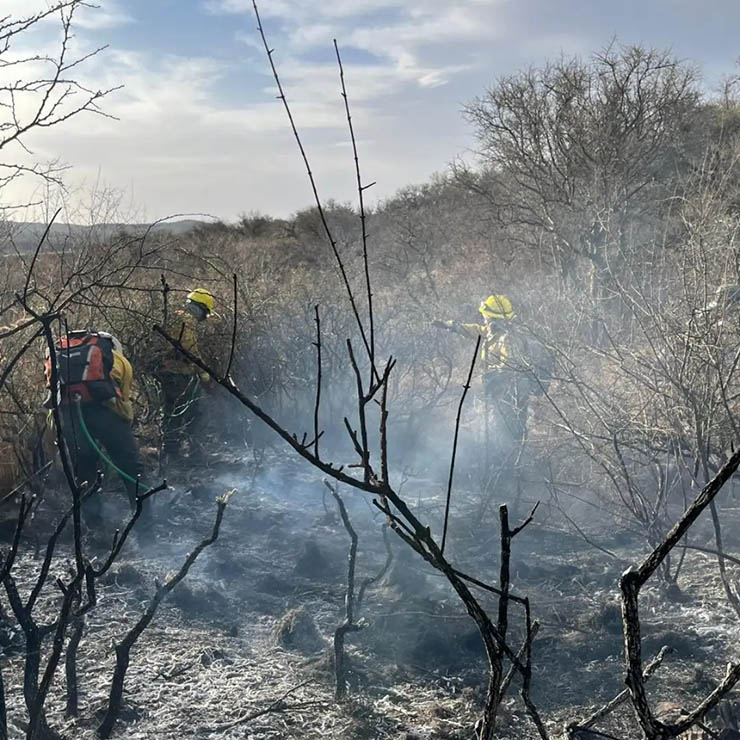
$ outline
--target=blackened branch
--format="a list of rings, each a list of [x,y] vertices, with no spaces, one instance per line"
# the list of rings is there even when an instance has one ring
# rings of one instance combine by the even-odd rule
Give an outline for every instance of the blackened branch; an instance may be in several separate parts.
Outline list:
[[[441,549],[442,553],[444,553],[447,537],[454,471],[461,418],[462,410],[466,395],[470,387],[476,361],[482,337],[478,336],[468,374],[459,403],[456,418],[454,433],[452,454],[449,475],[445,507],[445,511]]]
[[[321,328],[319,310],[319,305],[314,306],[316,330],[316,340],[315,344],[317,356],[317,372],[316,391],[314,411],[314,456],[319,460],[319,417],[322,383],[322,368],[321,345]]]
[[[352,632],[356,632],[362,629],[362,625],[355,622],[355,577],[358,541],[358,536],[351,522],[343,500],[339,493],[337,485],[324,480],[324,484],[328,487],[337,504],[341,519],[350,539],[350,546],[348,556],[347,587],[345,598],[345,613],[344,620],[336,629],[334,634],[335,684],[335,699],[340,700],[346,696],[347,686],[347,675],[344,646],[346,635]]]
[[[163,272],[160,277],[161,287],[163,299],[163,325],[166,326],[168,325],[168,300],[171,289],[165,277]]]
[[[186,558],[178,572],[159,586],[144,612],[119,643],[115,644],[116,663],[112,679],[107,709],[97,734],[104,740],[110,736],[119,713],[126,674],[130,660],[130,652],[133,646],[154,617],[160,604],[171,591],[184,579],[202,551],[215,542],[218,537],[226,506],[231,494],[222,495],[217,501],[217,511],[211,534],[200,542]]]
[[[728,665],[726,676],[721,683],[697,708],[676,724],[668,725],[654,717],[647,696],[643,674],[641,650],[641,633],[638,601],[640,589],[657,569],[705,509],[709,506],[723,486],[732,476],[740,465],[740,450],[733,453],[729,460],[712,480],[708,482],[661,543],[652,551],[638,568],[631,567],[624,572],[620,580],[626,673],[625,679],[636,716],[644,734],[650,738],[661,738],[676,737],[687,730],[704,716],[740,679],[740,665]]]
[[[238,314],[238,280],[235,272],[232,277],[233,281],[233,310],[232,333],[229,357],[227,366],[224,376],[229,378],[233,362],[237,338]]]
[[[362,378],[353,350],[351,341],[347,338],[347,347],[350,360],[355,376],[356,380],[358,400],[358,407],[361,443],[361,449],[359,450],[365,483],[369,483],[372,472],[370,465],[370,455],[366,417],[366,405],[370,394],[366,396],[363,389]]]
[[[374,576],[365,578],[361,584],[358,593],[356,604],[357,611],[360,610],[366,590],[370,587],[379,582],[387,573],[393,561],[393,553],[388,535],[389,524],[384,523],[382,530],[382,536],[386,552],[386,559],[380,571]]]

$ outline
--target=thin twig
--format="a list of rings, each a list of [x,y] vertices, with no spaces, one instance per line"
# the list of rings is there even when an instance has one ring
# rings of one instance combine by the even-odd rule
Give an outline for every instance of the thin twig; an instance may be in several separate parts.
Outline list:
[[[229,377],[234,357],[237,336],[238,314],[238,285],[236,272],[233,275],[233,311],[232,334],[229,358],[226,370],[224,377]]]
[[[166,326],[168,325],[168,299],[169,293],[171,289],[165,277],[164,272],[160,276],[161,287],[162,286],[161,290],[163,298],[163,325]]]
[[[478,336],[468,374],[459,403],[456,418],[451,461],[448,482],[442,540],[441,543],[441,552],[444,553],[446,542],[448,528],[451,498],[455,463],[461,418],[462,410],[466,395],[470,387],[473,374],[482,337]]]
[[[351,340],[347,339],[346,342],[351,365],[355,375],[357,387],[359,420],[360,426],[361,446],[356,444],[359,448],[365,483],[368,483],[374,474],[370,465],[370,453],[365,409],[370,393],[366,396],[363,391],[362,378],[360,371],[353,352]]]
[[[382,535],[386,553],[386,559],[380,571],[374,576],[365,578],[361,584],[358,593],[356,604],[356,608],[358,613],[364,600],[364,594],[369,587],[379,582],[387,573],[393,561],[393,554],[388,535],[389,526],[386,521],[382,528]]]
[[[376,183],[365,186],[362,183],[356,139],[345,85],[344,70],[336,38],[334,44],[339,69],[342,92],[352,147],[357,183],[358,197],[361,225],[361,232],[363,255],[363,260],[368,304],[370,357],[371,368],[374,368],[375,352],[375,347],[373,303],[373,296],[370,277],[367,245],[368,237],[366,225],[366,215],[364,205],[364,192]]]
[[[316,182],[311,169],[309,161],[301,140],[282,86],[273,58],[274,49],[270,48],[262,24],[256,0],[251,0],[257,22],[257,27],[279,92],[278,99],[282,102],[307,172],[319,216],[339,269],[342,279],[362,340],[371,362],[371,367],[374,377],[379,377],[372,361],[373,355],[351,286],[344,263],[339,253],[337,243],[329,226],[318,192]]]
[[[517,655],[517,656],[520,661],[526,658],[527,645],[534,641],[539,630],[540,622],[534,621],[531,632],[527,635]],[[507,692],[513,678],[515,671],[515,667],[512,663],[501,684],[500,692],[500,696],[502,700]]]
[[[35,471],[28,476],[12,490],[1,499],[0,500],[0,505],[4,504],[8,500],[13,497],[16,493],[34,478],[42,473],[52,465],[53,460],[50,460],[39,469]]]
[[[29,287],[34,267],[43,244],[46,239],[55,220],[63,208],[59,207],[56,211],[47,225],[39,241],[35,251],[29,268],[27,274],[23,294],[22,302],[24,306],[27,300]]]
[[[621,704],[629,699],[629,689],[624,689],[618,695],[584,719],[567,727],[565,731],[572,732],[590,728],[609,714]],[[646,682],[654,673],[662,663],[666,655],[675,651],[670,646],[663,646],[659,652],[645,668],[643,672],[643,678]]]
[[[31,508],[31,502],[24,496],[22,496],[20,504],[18,516],[17,516],[13,539],[10,549],[5,556],[4,561],[0,570],[0,581],[3,581],[10,572],[17,556],[20,539],[26,520]]]
[[[263,709],[248,713],[230,722],[219,725],[209,728],[199,728],[201,732],[220,732],[228,730],[269,713],[285,711],[291,707],[283,705],[285,699],[313,681],[307,680],[291,688]]]
[[[688,550],[692,550],[703,553],[717,556],[718,552],[714,549],[701,546],[689,544],[685,544],[681,546]],[[740,558],[724,553],[723,554],[724,559],[737,565],[740,565]]]
[[[41,324],[50,359],[50,388],[53,417],[61,463],[73,501],[73,532],[76,568],[80,575],[84,570],[81,537],[81,491],[76,481],[72,463],[63,432],[62,421],[62,416],[59,405],[59,396],[60,382],[57,353],[51,328],[51,321],[57,317],[50,315],[40,316],[35,314],[25,303],[24,308],[38,319]]]
[[[379,429],[380,447],[381,469],[381,482],[386,486],[390,484],[389,475],[388,444],[388,413],[387,406],[388,384],[387,379],[382,388],[380,407]]]
[[[314,411],[314,455],[319,460],[319,417],[322,383],[322,368],[321,345],[321,328],[319,310],[318,304],[314,306],[316,330],[316,340],[315,344],[317,355],[317,370],[316,393]]]

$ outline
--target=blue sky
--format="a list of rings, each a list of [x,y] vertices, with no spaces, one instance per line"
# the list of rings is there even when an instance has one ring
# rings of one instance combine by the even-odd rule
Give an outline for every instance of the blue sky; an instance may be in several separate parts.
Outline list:
[[[342,51],[365,179],[378,181],[372,196],[386,198],[406,184],[423,181],[460,155],[471,158],[472,131],[460,114],[461,107],[500,76],[563,54],[586,56],[617,37],[618,41],[667,48],[701,68],[708,89],[737,68],[740,3],[736,0],[621,0],[291,0],[262,0],[259,6],[275,59],[317,177],[322,198],[354,200],[354,176],[332,43],[336,37]],[[78,77],[94,88],[122,84],[124,88],[110,97],[104,109],[119,120],[88,116],[30,138],[27,143],[38,160],[59,158],[72,166],[67,173],[69,217],[85,221],[91,191],[119,193],[122,215],[150,220],[177,213],[205,213],[229,220],[252,210],[284,216],[311,204],[310,191],[257,35],[251,0],[98,0],[99,8],[81,12],[75,42],[81,52],[107,43],[108,48],[80,69]],[[56,27],[51,23],[23,41],[29,51],[52,46]],[[2,0],[3,13],[22,16],[51,0]],[[2,199],[22,199],[35,184],[26,180],[3,190]]]

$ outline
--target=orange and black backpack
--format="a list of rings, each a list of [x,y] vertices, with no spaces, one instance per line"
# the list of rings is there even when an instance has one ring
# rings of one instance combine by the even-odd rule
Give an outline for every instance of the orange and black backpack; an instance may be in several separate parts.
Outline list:
[[[118,386],[110,375],[113,368],[113,342],[109,336],[85,330],[78,330],[67,333],[56,343],[55,349],[60,390],[60,401],[67,402],[79,394],[81,402],[103,402],[116,397],[119,393]],[[46,359],[46,375],[49,382],[51,377],[51,358]]]

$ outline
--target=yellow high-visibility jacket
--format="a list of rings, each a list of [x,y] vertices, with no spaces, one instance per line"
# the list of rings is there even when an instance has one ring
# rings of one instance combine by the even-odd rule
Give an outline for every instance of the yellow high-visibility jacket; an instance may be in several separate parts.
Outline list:
[[[475,337],[482,336],[480,355],[484,372],[493,372],[503,369],[510,358],[510,348],[507,339],[509,335],[505,332],[496,331],[492,325],[469,323],[462,323],[454,321],[445,321],[445,327],[465,336]]]
[[[169,335],[178,340],[187,351],[200,358],[198,343],[198,320],[187,311],[180,309],[175,312],[173,317],[168,321],[166,329]],[[201,372],[199,368],[188,360],[176,349],[168,344],[166,352],[161,364],[161,371],[165,373],[188,375],[193,375]]]
[[[529,392],[539,395],[547,391],[555,372],[555,359],[551,350],[535,337],[529,337],[518,331],[497,331],[493,325],[468,324],[447,320],[444,324],[449,329],[465,336],[482,336],[481,355],[484,375],[490,380],[496,376],[515,375],[520,394],[525,388],[525,382]]]
[[[130,422],[133,422],[134,414],[132,399],[133,379],[133,370],[132,366],[126,357],[120,352],[113,350],[113,368],[110,374],[112,379],[116,382],[119,392],[117,397],[106,402],[117,414]]]

